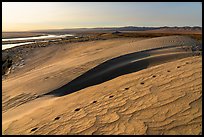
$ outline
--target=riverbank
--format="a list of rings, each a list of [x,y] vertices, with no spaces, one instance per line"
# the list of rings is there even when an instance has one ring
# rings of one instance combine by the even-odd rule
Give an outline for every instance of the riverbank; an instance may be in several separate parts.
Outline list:
[[[7,38],[13,38],[26,37],[41,36],[46,35],[44,33],[40,33],[28,32],[2,32],[2,39]]]
[[[10,41],[5,41],[5,43],[12,43],[27,42],[31,44],[18,46],[10,49],[6,49],[2,51],[2,56],[5,56],[2,61],[4,65],[2,67],[2,74],[4,79],[6,75],[7,74],[12,73],[15,69],[22,66],[24,61],[26,57],[36,49],[37,50],[40,48],[44,48],[50,46],[65,45],[71,43],[75,43],[80,42],[104,40],[112,39],[137,38],[141,39],[159,37],[165,36],[178,35],[176,36],[182,35],[193,38],[197,41],[198,49],[198,50],[202,49],[202,34],[192,33],[188,34],[181,32],[183,33],[178,33],[178,32],[174,34],[173,31],[171,34],[170,32],[166,33],[162,32],[158,33],[154,32],[153,34],[150,30],[150,33],[138,32],[118,32],[120,33],[110,32],[106,33],[102,32],[90,32],[74,33],[74,36],[70,36],[62,38],[51,38],[50,40],[42,39],[41,42],[37,40],[24,40],[9,42]],[[12,67],[10,67],[9,63],[4,64],[5,60],[11,60],[12,62]],[[39,35],[39,33],[36,34],[32,36]],[[67,35],[65,34],[57,34],[60,35]],[[15,33],[11,35],[15,36]],[[18,35],[16,36],[20,36],[21,33]]]

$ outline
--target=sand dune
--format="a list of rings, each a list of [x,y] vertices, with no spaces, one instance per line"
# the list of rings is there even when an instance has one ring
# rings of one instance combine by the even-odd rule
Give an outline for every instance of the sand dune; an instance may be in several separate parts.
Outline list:
[[[54,46],[35,51],[29,58],[25,59],[25,66],[10,75],[2,81],[3,134],[199,134],[201,130],[202,105],[201,104],[202,91],[201,86],[201,57],[197,56],[193,57],[194,53],[190,47],[196,45],[196,41],[188,37],[180,36],[169,36],[147,39],[118,39],[99,41],[85,42]],[[56,95],[61,97],[52,97],[46,95]]]
[[[152,49],[139,52],[137,52],[125,55],[109,60],[97,66],[78,77],[60,88],[50,92],[44,95],[52,95],[59,96],[69,94],[78,90],[104,82],[125,74],[136,72],[140,70],[148,68],[148,67],[156,65],[175,60],[183,58],[190,56],[193,56],[194,53],[190,52],[185,52],[184,48],[182,53],[181,51],[178,52],[174,45],[175,51],[172,48],[172,46],[169,47]],[[170,48],[172,52],[167,52],[168,50],[166,49]],[[151,54],[153,53],[154,55]]]
[[[180,46],[193,45],[196,43],[193,39],[187,37],[177,36],[167,36],[169,37],[164,37],[148,39],[128,39],[110,40],[93,42],[89,42],[70,44],[53,47],[48,47],[37,51],[30,55],[29,59],[25,59],[25,66],[18,71],[11,75],[5,80],[2,81],[2,87],[3,91],[2,96],[3,103],[2,107],[4,112],[8,109],[19,105],[28,101],[33,100],[39,95],[42,95],[59,88],[96,66],[112,58],[131,53],[150,49],[176,45]]]
[[[202,80],[201,69],[201,57],[191,57],[167,63],[133,73],[121,76],[117,78],[98,85],[87,88],[66,96],[60,97],[48,106],[40,108],[35,111],[39,113],[32,113],[12,122],[4,131],[4,134],[199,134],[202,128],[201,124],[202,120],[202,93],[201,84]]]

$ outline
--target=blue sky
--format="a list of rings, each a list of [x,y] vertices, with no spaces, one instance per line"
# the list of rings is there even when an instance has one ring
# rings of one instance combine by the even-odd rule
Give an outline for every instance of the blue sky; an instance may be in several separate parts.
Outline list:
[[[35,3],[29,2],[2,2],[2,23],[3,31],[27,30],[46,29],[61,29],[66,28],[103,27],[126,26],[191,26],[202,26],[202,6],[201,2],[136,2],[74,2],[33,2]]]

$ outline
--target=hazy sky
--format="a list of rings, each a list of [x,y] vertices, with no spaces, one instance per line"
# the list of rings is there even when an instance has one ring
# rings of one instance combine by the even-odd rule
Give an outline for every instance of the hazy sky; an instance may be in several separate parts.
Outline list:
[[[101,27],[124,26],[186,26],[186,25],[193,26],[202,26],[202,6],[201,2],[147,2],[2,2],[2,25],[3,31],[23,31],[28,30],[51,29],[76,28],[91,27]]]

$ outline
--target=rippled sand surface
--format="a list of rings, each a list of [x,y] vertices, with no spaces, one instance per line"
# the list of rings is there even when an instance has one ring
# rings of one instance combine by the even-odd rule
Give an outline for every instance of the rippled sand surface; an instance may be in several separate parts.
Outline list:
[[[195,44],[195,41],[189,38],[180,36],[170,36],[148,39],[122,39],[93,42],[85,42],[57,47],[51,47],[34,53],[32,57],[26,60],[26,65],[20,70],[2,81],[3,97],[2,96],[3,118],[3,134],[152,134],[201,134],[202,128],[202,56],[193,56],[177,59],[154,66],[150,66],[145,69],[132,73],[120,76],[105,82],[82,89],[76,92],[59,97],[45,96],[37,98],[38,96],[49,92],[62,86],[81,75],[92,68],[110,59],[126,54],[149,49],[174,45],[182,46]],[[174,48],[173,51],[175,54],[178,49]]]

